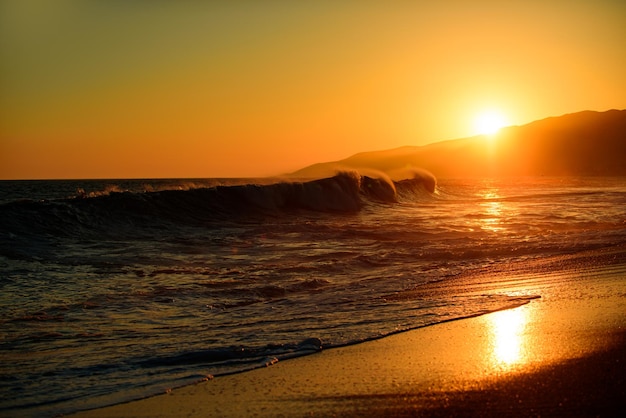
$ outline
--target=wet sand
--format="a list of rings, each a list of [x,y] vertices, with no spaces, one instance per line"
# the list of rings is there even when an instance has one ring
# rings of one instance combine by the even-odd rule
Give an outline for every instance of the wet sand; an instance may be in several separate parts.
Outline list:
[[[309,356],[281,362],[246,373],[219,377],[147,399],[80,413],[75,417],[157,417],[218,416],[222,417],[383,416],[621,416],[621,411],[626,410],[626,279],[624,266],[580,279],[575,274],[538,282],[532,290],[542,296],[521,307],[431,326],[352,346],[328,350]]]

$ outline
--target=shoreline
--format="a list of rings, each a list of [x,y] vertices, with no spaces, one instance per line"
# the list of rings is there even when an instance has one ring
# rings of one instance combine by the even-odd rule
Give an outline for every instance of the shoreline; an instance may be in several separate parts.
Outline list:
[[[112,417],[222,416],[296,417],[303,416],[361,416],[366,413],[382,416],[555,416],[617,416],[626,406],[626,278],[620,268],[611,274],[606,272],[579,280],[570,272],[558,283],[552,282],[533,289],[542,297],[520,307],[469,318],[441,323],[350,346],[341,347],[277,363],[269,367],[236,374],[217,377],[212,380],[176,389],[166,394],[70,415],[77,418]]]

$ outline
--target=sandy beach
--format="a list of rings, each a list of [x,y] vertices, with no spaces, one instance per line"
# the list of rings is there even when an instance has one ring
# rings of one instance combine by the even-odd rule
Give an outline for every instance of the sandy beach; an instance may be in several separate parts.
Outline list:
[[[517,291],[521,286],[542,296],[521,307],[435,325],[348,347],[324,350],[317,354],[281,362],[250,372],[213,378],[146,399],[79,413],[75,417],[113,417],[258,416],[262,417],[343,416],[619,416],[626,406],[626,280],[623,263],[619,263],[594,273],[585,272],[585,280],[581,281],[575,272],[514,286],[509,291]],[[616,257],[623,258],[622,250],[618,250]]]

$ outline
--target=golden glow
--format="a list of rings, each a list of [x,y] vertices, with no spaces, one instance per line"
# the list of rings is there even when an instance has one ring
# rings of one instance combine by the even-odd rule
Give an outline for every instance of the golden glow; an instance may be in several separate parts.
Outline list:
[[[501,128],[507,125],[507,119],[501,112],[494,110],[488,110],[490,111],[485,111],[476,116],[474,124],[474,127],[477,133],[481,134],[485,134],[489,135],[497,133]]]
[[[542,118],[588,109],[603,110],[622,107],[626,82],[622,70],[626,65],[622,39],[626,2],[580,2],[566,10],[546,2],[512,1],[503,6],[492,0],[437,2],[272,2],[261,7],[254,2],[144,2],[79,2],[61,0],[54,2],[1,2],[0,24],[0,179],[19,178],[162,177],[226,177],[274,175],[293,171],[313,163],[338,160],[363,151],[418,145],[492,132],[507,124],[521,125]],[[464,176],[470,168],[460,165],[459,173]]]
[[[482,211],[483,211],[480,226],[483,230],[487,230],[493,232],[498,232],[504,229],[502,225],[503,206],[497,188],[490,188],[481,195],[479,196],[485,200],[481,203]]]
[[[525,362],[524,331],[525,327],[528,320],[525,309],[520,308],[501,311],[490,315],[492,333],[493,359],[494,363],[500,365],[509,366],[520,363]]]

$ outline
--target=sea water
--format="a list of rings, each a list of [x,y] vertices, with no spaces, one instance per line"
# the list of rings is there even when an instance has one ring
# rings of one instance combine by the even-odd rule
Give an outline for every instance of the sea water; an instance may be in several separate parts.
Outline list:
[[[165,180],[0,181],[0,415],[48,416],[140,398],[213,376],[245,371],[318,350],[366,341],[402,331],[515,306],[541,296],[522,284],[512,288],[521,267],[552,257],[626,244],[626,178],[573,178],[441,179],[422,177],[395,182],[347,173],[315,182],[229,179]]]

